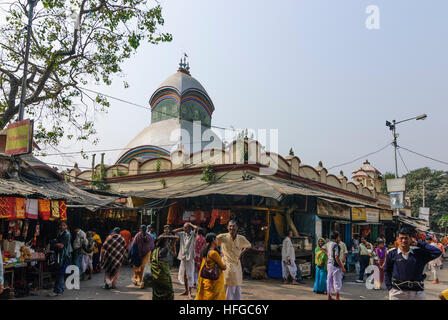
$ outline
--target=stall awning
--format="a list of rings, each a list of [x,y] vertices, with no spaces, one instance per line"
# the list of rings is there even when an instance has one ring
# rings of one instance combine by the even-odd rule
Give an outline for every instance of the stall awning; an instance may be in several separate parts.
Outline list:
[[[331,200],[327,198],[318,197],[318,199],[319,199],[333,203],[334,203],[346,206],[353,208],[354,207],[364,207],[364,205],[355,204],[351,204],[347,203],[334,200]]]
[[[160,188],[154,190],[128,191],[130,195],[139,197],[159,199],[169,199],[204,196],[216,194],[227,195],[239,195],[243,196],[250,195],[254,195],[271,198],[281,201],[286,195],[299,195],[320,197],[327,201],[330,200],[336,201],[343,200],[337,204],[348,206],[372,206],[372,204],[365,202],[352,200],[351,198],[326,191],[312,188],[307,185],[300,183],[253,175],[248,179],[241,179],[211,184],[202,184],[194,186],[188,185],[188,186]],[[351,203],[341,202],[347,201]]]
[[[398,221],[404,224],[406,224],[410,226],[415,228],[417,230],[423,232],[425,232],[429,230],[429,227],[418,221],[420,219],[414,219],[410,217],[406,217],[398,216]]]
[[[27,197],[31,197],[64,200],[73,204],[75,203],[90,208],[95,208],[107,205],[113,204],[118,197],[98,195],[85,191],[70,183],[63,181],[46,181],[42,178],[36,181],[29,180],[22,177],[22,181],[18,181],[13,179],[0,179],[0,195],[6,196]]]

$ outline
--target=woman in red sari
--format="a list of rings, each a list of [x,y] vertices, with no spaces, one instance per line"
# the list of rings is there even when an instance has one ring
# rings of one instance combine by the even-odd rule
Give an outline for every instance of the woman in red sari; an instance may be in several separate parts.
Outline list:
[[[195,270],[194,285],[196,288],[198,276],[201,265],[202,259],[202,248],[205,246],[206,242],[204,235],[204,231],[200,228],[199,227],[198,234],[195,245],[195,259],[194,257],[195,265]]]
[[[379,268],[380,278],[380,282],[378,290],[379,289],[380,289],[382,284],[384,281],[384,268],[386,260],[387,251],[387,247],[386,249],[383,239],[378,241],[378,246],[375,250],[376,256],[379,258],[376,260],[374,260],[374,264]]]

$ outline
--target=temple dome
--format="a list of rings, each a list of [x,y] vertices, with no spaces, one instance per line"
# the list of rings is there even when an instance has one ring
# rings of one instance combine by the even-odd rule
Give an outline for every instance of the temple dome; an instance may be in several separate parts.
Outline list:
[[[118,158],[117,163],[127,163],[134,158],[153,158],[169,156],[172,151],[180,148],[190,153],[196,152],[208,148],[222,148],[222,142],[218,135],[210,130],[212,114],[214,110],[214,105],[203,86],[194,78],[190,75],[188,62],[184,59],[179,65],[179,70],[161,83],[154,92],[149,100],[151,108],[151,124],[145,128],[133,139],[127,145]],[[206,134],[208,141],[201,141]],[[198,125],[199,130],[193,129]],[[199,133],[200,137],[193,137]]]
[[[190,75],[185,72],[181,71],[177,71],[177,72],[168,77],[165,81],[163,81],[160,85],[155,91],[152,97],[161,89],[169,87],[175,89],[180,94],[181,94],[190,89],[196,89],[201,91],[207,94],[206,90],[200,83],[200,82]],[[151,99],[150,102],[151,105]]]

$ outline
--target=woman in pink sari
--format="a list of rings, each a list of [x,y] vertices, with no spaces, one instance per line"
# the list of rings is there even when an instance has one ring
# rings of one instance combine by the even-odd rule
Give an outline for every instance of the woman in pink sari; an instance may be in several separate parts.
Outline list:
[[[376,260],[374,260],[374,264],[379,268],[380,278],[380,282],[378,290],[379,289],[380,289],[382,284],[384,281],[384,269],[386,258],[387,252],[387,248],[386,248],[383,240],[379,240],[378,242],[378,246],[375,250],[376,256],[379,258]]]
[[[195,259],[194,257],[195,265],[195,272],[194,283],[194,287],[196,287],[197,283],[198,276],[201,265],[202,259],[202,254],[201,256],[202,248],[205,246],[206,242],[204,235],[204,231],[200,228],[199,227],[198,234],[195,245]]]

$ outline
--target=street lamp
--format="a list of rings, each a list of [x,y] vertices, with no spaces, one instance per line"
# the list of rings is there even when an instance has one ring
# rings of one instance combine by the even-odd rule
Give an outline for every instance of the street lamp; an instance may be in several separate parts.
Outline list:
[[[398,135],[396,132],[396,126],[397,124],[412,120],[423,120],[427,118],[427,114],[423,114],[418,116],[411,118],[399,121],[398,122],[394,120],[392,122],[386,121],[386,124],[393,133],[394,141],[393,141],[395,152],[395,173],[396,177],[394,178],[399,178],[398,174],[397,155],[397,141]]]
[[[427,178],[429,179],[424,179],[422,183],[423,187],[422,189],[423,193],[423,206],[422,206],[424,209],[425,205],[425,182],[429,181],[432,178]],[[438,178],[442,177],[447,176],[447,173],[444,173],[440,175],[436,178]]]

